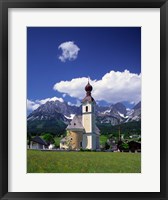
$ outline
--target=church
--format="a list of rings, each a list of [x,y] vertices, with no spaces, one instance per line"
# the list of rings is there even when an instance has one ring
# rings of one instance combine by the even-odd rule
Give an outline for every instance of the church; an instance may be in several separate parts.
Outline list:
[[[82,101],[82,116],[75,116],[67,127],[66,129],[67,131],[67,136],[61,140],[60,145],[60,149],[87,149],[94,150],[99,149],[99,142],[100,132],[95,122],[95,113],[96,103],[94,99],[91,94],[92,89],[93,89],[88,80],[88,84],[85,87],[86,95],[84,99]]]

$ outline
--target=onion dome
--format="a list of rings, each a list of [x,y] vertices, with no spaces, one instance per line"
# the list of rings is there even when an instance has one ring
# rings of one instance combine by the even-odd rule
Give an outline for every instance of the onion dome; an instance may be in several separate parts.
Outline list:
[[[93,88],[92,87],[89,82],[88,80],[88,84],[85,86],[86,96],[82,101],[83,103],[86,102],[94,102],[94,100],[92,96],[91,97],[91,92]]]
[[[88,83],[85,87],[85,91],[87,92],[91,92],[93,88],[92,87],[89,82],[88,80]]]

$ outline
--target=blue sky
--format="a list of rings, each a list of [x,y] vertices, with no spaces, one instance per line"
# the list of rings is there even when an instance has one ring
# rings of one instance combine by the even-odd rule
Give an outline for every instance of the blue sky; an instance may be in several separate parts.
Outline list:
[[[90,81],[94,88],[93,93],[94,98],[99,102],[115,103],[118,101],[125,101],[129,104],[133,104],[140,100],[141,59],[141,27],[130,27],[126,28],[116,27],[27,27],[27,98],[34,106],[41,103],[41,100],[56,98],[67,101],[70,104],[79,104],[79,101],[86,95],[83,87],[87,82],[86,78],[90,76]]]

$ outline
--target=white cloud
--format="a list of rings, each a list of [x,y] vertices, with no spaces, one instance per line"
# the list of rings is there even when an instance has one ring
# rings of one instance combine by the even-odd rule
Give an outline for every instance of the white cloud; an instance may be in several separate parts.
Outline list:
[[[133,101],[137,103],[141,98],[141,74],[130,73],[128,70],[126,70],[122,72],[116,71],[118,72],[112,71],[111,71],[103,76],[101,80],[90,80],[90,82],[93,87],[92,96],[93,96],[95,100],[99,101],[103,100],[107,102],[112,103],[123,101],[127,101],[131,102]],[[82,78],[77,78],[73,79],[70,81],[62,81],[54,85],[53,89],[58,91],[62,93],[65,93],[72,97],[74,97],[80,99],[84,98],[85,94],[84,88],[88,80],[88,78],[84,77],[80,77]]]
[[[68,102],[67,101],[68,105],[72,106],[76,105],[70,102]]]
[[[62,51],[62,53],[59,57],[59,59],[63,62],[65,62],[67,60],[71,61],[76,59],[78,55],[78,53],[80,49],[73,41],[66,41],[68,42],[61,43],[58,48],[59,49],[63,50]]]
[[[64,99],[66,96],[65,92],[62,96],[63,96]]]
[[[34,102],[30,100],[27,100],[27,110],[31,110],[30,111],[37,109],[40,105],[39,104]]]
[[[68,105],[73,106],[75,106],[79,107],[81,104],[81,100],[80,102],[77,98],[76,104],[74,104],[70,102],[68,102]]]
[[[61,98],[55,97],[51,97],[53,98],[46,98],[46,99],[31,101],[33,100],[27,100],[27,110],[32,111],[36,109],[41,105],[46,103],[48,101],[56,101],[57,100],[61,102],[63,102],[65,101]]]
[[[58,83],[55,84],[53,88],[53,89],[63,93],[65,93],[72,97],[79,98],[81,99],[83,97],[83,93],[84,93],[83,89],[85,86],[88,80],[89,79],[84,77],[82,78],[77,78],[73,79],[70,81],[62,81]]]
[[[80,107],[81,103],[81,102],[82,101],[78,100],[77,99],[76,106]]]

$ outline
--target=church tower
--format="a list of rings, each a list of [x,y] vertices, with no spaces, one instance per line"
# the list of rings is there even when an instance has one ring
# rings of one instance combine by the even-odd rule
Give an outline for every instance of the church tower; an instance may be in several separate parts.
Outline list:
[[[82,123],[85,130],[85,134],[84,132],[83,137],[82,147],[85,149],[91,149],[93,150],[97,148],[97,137],[96,133],[95,116],[95,109],[96,103],[92,96],[91,95],[92,88],[93,89],[88,80],[88,84],[85,87],[86,95],[84,99],[82,101]]]

